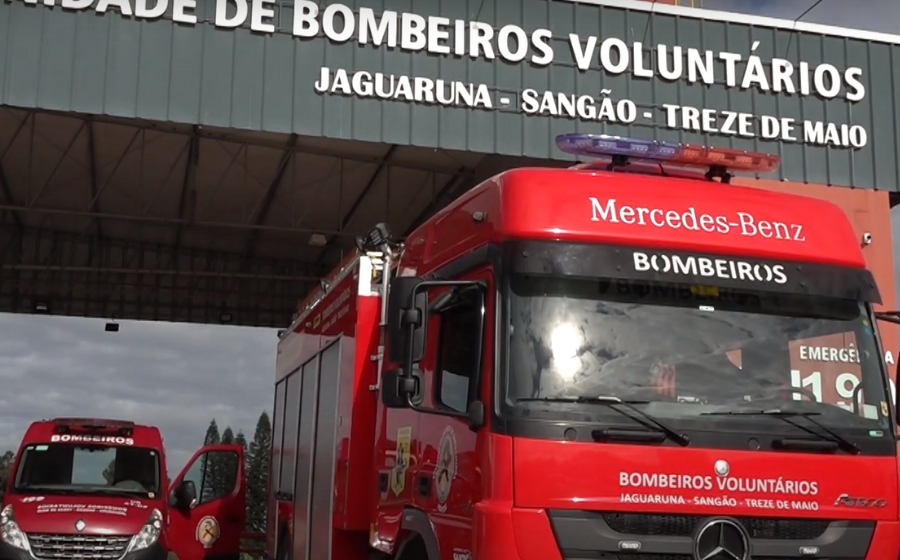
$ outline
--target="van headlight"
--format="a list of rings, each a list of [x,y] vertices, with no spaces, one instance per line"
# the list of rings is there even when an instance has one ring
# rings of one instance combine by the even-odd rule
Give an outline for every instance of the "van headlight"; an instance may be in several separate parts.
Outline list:
[[[12,504],[5,506],[0,513],[0,540],[7,545],[26,551],[30,551],[30,545],[27,536],[22,532],[17,523],[15,517]]]
[[[163,516],[158,509],[153,509],[149,518],[138,534],[133,537],[126,552],[133,552],[145,549],[157,542],[161,533]]]

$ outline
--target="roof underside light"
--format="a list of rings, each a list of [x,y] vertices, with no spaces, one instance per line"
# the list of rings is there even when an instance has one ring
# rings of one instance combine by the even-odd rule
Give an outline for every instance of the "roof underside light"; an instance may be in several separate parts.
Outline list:
[[[571,155],[612,159],[609,168],[627,164],[629,160],[641,160],[683,167],[703,168],[708,170],[707,175],[724,177],[727,171],[740,171],[756,173],[769,173],[777,171],[780,165],[780,157],[776,155],[707,146],[664,142],[655,140],[583,133],[572,133],[556,136],[556,145],[562,151]]]

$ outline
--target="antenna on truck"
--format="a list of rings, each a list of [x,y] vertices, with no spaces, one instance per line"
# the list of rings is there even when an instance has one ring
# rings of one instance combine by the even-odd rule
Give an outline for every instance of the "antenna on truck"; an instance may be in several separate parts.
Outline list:
[[[556,145],[562,151],[572,155],[611,158],[605,167],[609,170],[626,166],[633,160],[653,162],[659,164],[666,163],[681,167],[703,168],[707,170],[706,177],[709,181],[718,177],[722,183],[729,183],[732,176],[731,170],[760,173],[768,173],[776,171],[780,165],[780,157],[776,155],[708,146],[675,143],[646,139],[584,133],[571,133],[556,136]]]

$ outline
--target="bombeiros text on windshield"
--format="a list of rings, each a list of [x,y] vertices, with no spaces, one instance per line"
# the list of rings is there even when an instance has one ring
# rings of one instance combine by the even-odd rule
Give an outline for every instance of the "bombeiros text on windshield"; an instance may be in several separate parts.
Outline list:
[[[634,270],[638,272],[644,272],[653,271],[665,274],[713,278],[751,282],[756,282],[784,284],[788,281],[783,264],[753,263],[735,259],[692,256],[670,255],[662,253],[650,253],[635,251],[633,255]]]

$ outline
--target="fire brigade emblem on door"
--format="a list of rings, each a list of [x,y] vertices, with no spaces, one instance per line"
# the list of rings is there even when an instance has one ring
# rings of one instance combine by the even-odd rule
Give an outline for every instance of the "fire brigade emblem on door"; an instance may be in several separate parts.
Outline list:
[[[457,448],[455,434],[452,428],[449,425],[444,431],[440,443],[438,461],[435,473],[435,484],[437,492],[438,504],[438,510],[443,513],[448,509],[446,503],[451,491],[453,481],[457,473]]]
[[[411,427],[406,426],[398,429],[397,435],[396,452],[396,461],[391,473],[391,489],[395,496],[399,496],[405,488],[407,473],[409,466],[411,455]]]
[[[196,536],[197,540],[202,544],[204,548],[209,549],[220,538],[220,527],[218,522],[214,516],[204,516],[197,525]]]

